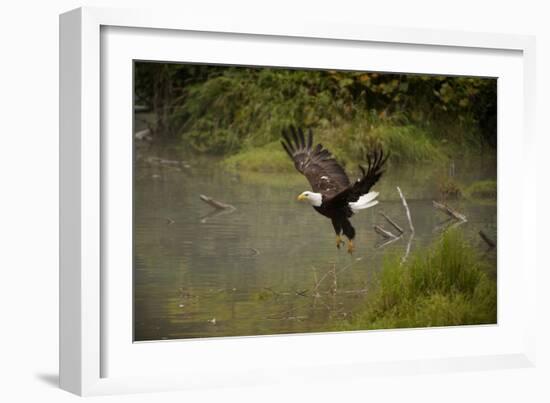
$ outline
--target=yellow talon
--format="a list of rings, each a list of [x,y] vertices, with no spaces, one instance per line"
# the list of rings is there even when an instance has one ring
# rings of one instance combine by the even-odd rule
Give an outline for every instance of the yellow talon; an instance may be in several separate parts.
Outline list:
[[[345,242],[341,239],[340,235],[337,235],[336,240],[336,245],[339,250],[341,244],[345,244]]]
[[[351,254],[353,254],[354,250],[353,240],[349,240],[348,245],[347,252]]]

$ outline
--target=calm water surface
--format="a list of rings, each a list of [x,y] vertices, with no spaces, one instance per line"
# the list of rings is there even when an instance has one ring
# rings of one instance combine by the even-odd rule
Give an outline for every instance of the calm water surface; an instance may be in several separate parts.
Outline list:
[[[379,213],[383,211],[405,228],[409,226],[395,186],[400,186],[408,200],[416,232],[411,242],[411,254],[418,247],[427,245],[440,235],[446,216],[432,207],[432,200],[439,199],[436,183],[447,173],[421,166],[389,169],[376,188],[380,193],[380,204],[353,217],[352,222],[356,229],[356,252],[351,258],[344,250],[336,250],[334,233],[330,221],[316,213],[310,206],[296,201],[296,195],[310,188],[305,178],[297,174],[234,174],[221,170],[216,160],[176,157],[182,164],[160,163],[154,158],[177,159],[158,150],[150,150],[142,154],[136,163],[134,197],[134,245],[135,341],[149,340],[327,331],[332,320],[344,318],[363,302],[385,255],[400,257],[406,253],[408,235],[390,245],[379,247],[382,238],[372,229],[377,223],[391,229]],[[459,200],[449,203],[469,218],[461,227],[466,236],[481,249],[487,248],[476,233],[482,229],[494,238],[496,233],[496,206],[495,202]],[[466,185],[476,180],[496,177],[496,161],[477,159],[461,163],[456,162],[454,179]],[[214,215],[213,208],[198,199],[201,193],[237,207],[235,211]],[[341,271],[335,279],[330,272],[334,267]],[[314,285],[325,276],[316,291]]]

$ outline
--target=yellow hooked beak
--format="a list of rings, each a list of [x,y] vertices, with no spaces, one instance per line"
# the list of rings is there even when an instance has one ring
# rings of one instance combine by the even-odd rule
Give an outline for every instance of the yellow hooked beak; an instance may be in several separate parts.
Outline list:
[[[307,199],[307,196],[306,195],[302,193],[303,194],[300,194],[297,198],[298,201],[302,201]]]

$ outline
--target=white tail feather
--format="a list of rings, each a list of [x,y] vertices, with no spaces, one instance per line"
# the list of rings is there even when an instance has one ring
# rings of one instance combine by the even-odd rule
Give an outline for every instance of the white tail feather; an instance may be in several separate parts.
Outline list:
[[[379,202],[378,200],[374,200],[374,201],[368,203],[361,208],[364,209],[372,207],[378,204]]]
[[[373,191],[361,196],[356,202],[353,202],[349,203],[349,205],[354,213],[360,210],[364,209],[369,208],[378,204],[378,200],[373,200],[380,194],[377,192]]]

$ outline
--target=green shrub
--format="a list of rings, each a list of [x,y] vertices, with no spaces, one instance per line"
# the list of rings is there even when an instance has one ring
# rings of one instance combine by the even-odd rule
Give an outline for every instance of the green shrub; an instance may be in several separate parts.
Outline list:
[[[298,70],[279,68],[262,68],[138,62],[136,66],[135,100],[148,108],[157,116],[150,122],[154,139],[176,139],[200,152],[223,154],[231,154],[270,143],[278,139],[282,129],[291,125],[313,128],[317,132],[331,132],[326,145],[334,143],[346,150],[339,158],[362,159],[357,150],[367,146],[374,142],[380,142],[393,152],[395,161],[421,161],[441,158],[444,143],[455,148],[458,153],[487,144],[494,145],[496,134],[496,80],[467,77],[434,76],[321,70]]]
[[[327,72],[277,69],[245,69],[229,68],[221,75],[204,82],[192,85],[187,88],[186,100],[179,108],[179,115],[185,118],[182,122],[182,138],[200,151],[231,153],[248,147],[264,145],[279,138],[282,130],[290,125],[313,127],[326,124],[326,117],[342,118],[346,114],[344,105],[352,102],[344,99],[334,99],[333,94],[335,90],[334,82],[326,79]]]
[[[497,304],[496,289],[496,280],[487,275],[487,264],[482,261],[476,252],[463,239],[458,231],[448,231],[436,244],[426,251],[417,253],[403,265],[397,257],[386,259],[379,277],[378,287],[360,310],[352,314],[350,319],[338,324],[337,329],[344,330],[377,329],[482,324],[496,323]]]
[[[496,199],[497,195],[497,185],[496,181],[492,180],[486,180],[480,181],[475,182],[466,189],[466,193],[470,198],[481,199]]]

